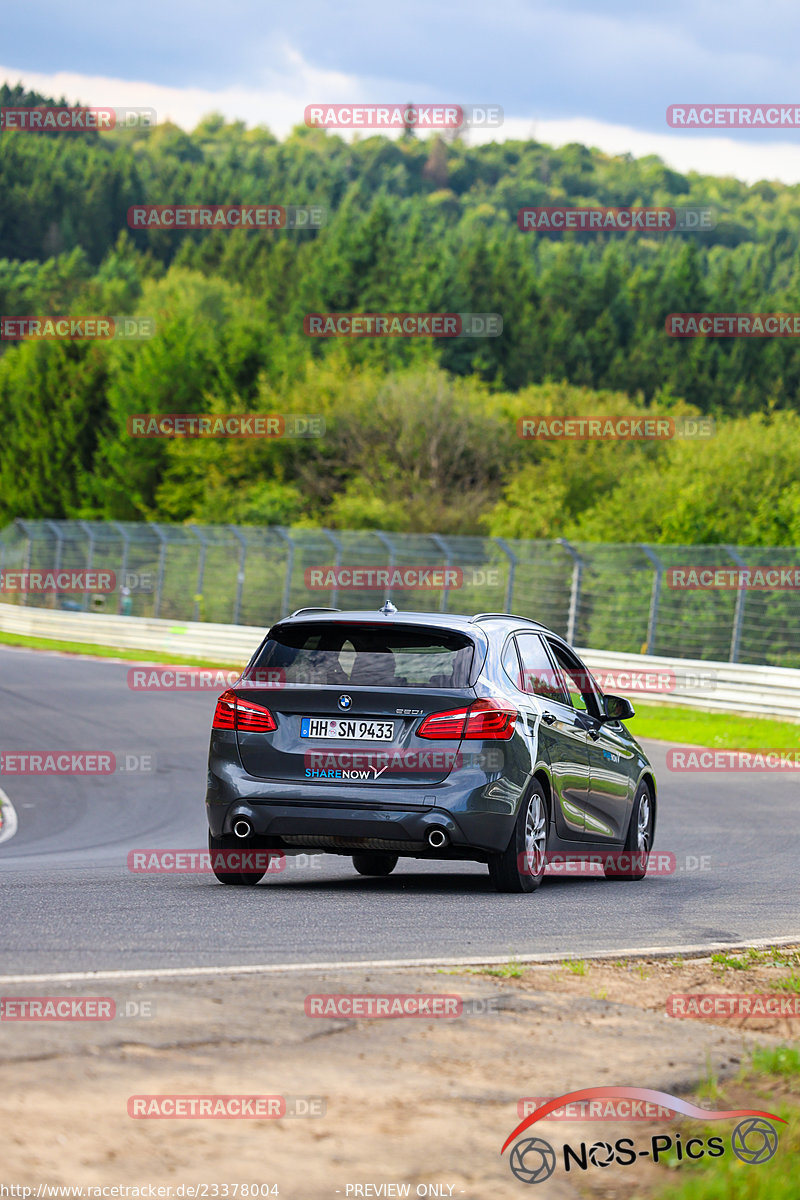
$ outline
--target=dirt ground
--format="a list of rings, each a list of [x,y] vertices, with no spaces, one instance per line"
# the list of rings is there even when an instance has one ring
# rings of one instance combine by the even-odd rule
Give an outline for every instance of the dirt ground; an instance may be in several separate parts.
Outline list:
[[[583,1087],[633,1084],[688,1097],[710,1072],[724,1084],[724,1107],[776,1108],[783,1096],[734,1081],[754,1047],[797,1041],[800,1018],[674,1019],[664,1012],[669,994],[692,992],[765,992],[790,970],[767,962],[724,972],[707,960],[639,961],[526,967],[518,978],[469,970],[357,969],[50,986],[49,996],[113,998],[118,1013],[111,1021],[0,1021],[0,1125],[3,1137],[1,1182],[37,1188],[38,1184],[172,1186],[171,1196],[190,1196],[191,1185],[206,1185],[195,1196],[234,1196],[234,1185],[274,1185],[287,1200],[323,1200],[351,1196],[434,1195],[497,1200],[526,1194],[499,1149],[518,1123],[521,1098],[558,1096]],[[325,1115],[256,1119],[134,1119],[127,1114],[132,1095],[242,1095],[296,1096]],[[306,1016],[306,995],[443,993],[460,996],[469,1011],[458,1017],[380,1019]],[[638,1160],[632,1167],[554,1175],[533,1194],[549,1198],[655,1195],[665,1170]],[[545,1121],[533,1130],[560,1151],[561,1144],[634,1137],[638,1143],[675,1128],[674,1121]],[[46,994],[30,985],[5,985],[3,998]]]

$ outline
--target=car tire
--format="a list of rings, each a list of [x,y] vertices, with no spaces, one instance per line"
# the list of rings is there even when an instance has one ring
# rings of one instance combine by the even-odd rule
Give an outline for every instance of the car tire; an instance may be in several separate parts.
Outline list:
[[[611,851],[604,865],[604,874],[607,879],[636,881],[644,879],[647,873],[647,857],[652,848],[655,811],[652,797],[648,785],[642,781],[637,791],[633,806],[624,851]],[[625,856],[643,855],[643,862],[631,870],[632,863],[624,861]]]
[[[549,826],[547,801],[541,784],[534,780],[520,807],[512,836],[506,850],[490,857],[488,865],[490,878],[497,891],[504,893],[528,893],[538,889],[545,874]]]
[[[211,865],[213,873],[218,881],[229,886],[255,886],[267,872],[263,871],[226,871],[215,864],[214,851],[236,850],[241,851],[262,849],[261,845],[254,845],[251,839],[245,842],[233,835],[225,835],[216,838],[209,830],[208,840],[209,850],[211,854]]]
[[[352,856],[353,865],[356,871],[363,876],[384,877],[392,873],[398,861],[398,856],[386,852],[370,851],[358,852]]]

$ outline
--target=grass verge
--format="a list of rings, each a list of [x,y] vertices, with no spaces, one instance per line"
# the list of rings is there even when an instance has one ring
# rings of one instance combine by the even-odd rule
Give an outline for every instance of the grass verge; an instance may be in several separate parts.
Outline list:
[[[795,1200],[799,1194],[796,1167],[800,1151],[800,1110],[796,1103],[800,1082],[800,1052],[794,1047],[779,1046],[767,1049],[755,1049],[750,1063],[741,1073],[736,1086],[735,1102],[738,1107],[744,1099],[747,1106],[776,1112],[787,1121],[786,1125],[776,1124],[778,1143],[774,1155],[768,1161],[750,1164],[743,1162],[732,1153],[730,1146],[730,1130],[726,1127],[723,1136],[727,1151],[723,1157],[702,1160],[696,1164],[666,1160],[664,1166],[680,1173],[679,1179],[654,1193],[656,1200]],[[701,1132],[704,1137],[722,1133],[719,1124],[714,1128],[708,1127]],[[754,1133],[744,1142],[748,1149],[756,1147],[758,1135]],[[720,1092],[721,1106],[726,1107],[726,1087]]]
[[[625,724],[634,736],[682,744],[698,745],[710,748],[752,750],[784,750],[800,748],[800,724],[775,718],[747,714],[707,712],[671,705],[651,705],[634,698],[635,718]]]

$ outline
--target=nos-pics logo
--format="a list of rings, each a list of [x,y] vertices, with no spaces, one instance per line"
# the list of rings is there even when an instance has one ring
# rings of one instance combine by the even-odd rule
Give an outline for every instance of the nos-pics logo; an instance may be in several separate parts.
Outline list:
[[[628,1099],[654,1103],[691,1118],[706,1121],[740,1119],[731,1135],[730,1146],[734,1156],[747,1165],[761,1164],[771,1159],[777,1150],[778,1133],[771,1121],[786,1122],[776,1114],[760,1110],[708,1110],[666,1093],[646,1088],[626,1087],[595,1087],[572,1092],[550,1100],[524,1119],[511,1133],[500,1150],[502,1155],[514,1140],[536,1123],[564,1105],[579,1101],[598,1099]],[[608,1167],[613,1164],[624,1166],[632,1165],[640,1156],[656,1162],[671,1150],[679,1159],[717,1158],[726,1153],[723,1137],[691,1137],[684,1143],[679,1134],[672,1135],[653,1135],[641,1150],[631,1138],[620,1138],[613,1142],[597,1141],[590,1145],[582,1141],[577,1147],[565,1143],[562,1149],[564,1172]],[[558,1161],[557,1152],[549,1142],[536,1135],[518,1140],[511,1150],[509,1161],[511,1172],[524,1184],[542,1183],[554,1174]]]

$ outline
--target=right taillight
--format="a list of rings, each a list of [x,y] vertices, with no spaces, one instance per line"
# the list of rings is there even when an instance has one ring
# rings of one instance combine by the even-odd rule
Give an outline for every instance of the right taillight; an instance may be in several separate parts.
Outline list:
[[[469,710],[465,708],[447,711],[430,714],[423,720],[417,731],[417,736],[426,739],[446,739],[453,740],[462,738],[465,724]]]
[[[509,740],[513,735],[518,712],[510,707],[504,707],[491,700],[478,700],[467,708],[452,710],[431,714],[423,720],[417,732],[418,737],[433,740],[441,739],[488,740]]]
[[[232,690],[228,690],[218,698],[212,725],[213,729],[232,730],[240,732],[271,732],[277,728],[273,715],[267,708],[242,699]]]

